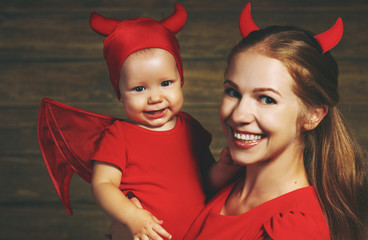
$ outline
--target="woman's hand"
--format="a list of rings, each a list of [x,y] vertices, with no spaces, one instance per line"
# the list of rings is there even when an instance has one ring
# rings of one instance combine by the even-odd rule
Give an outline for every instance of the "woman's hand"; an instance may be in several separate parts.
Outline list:
[[[225,186],[226,185],[232,182],[244,168],[238,165],[236,165],[231,157],[228,147],[226,147],[221,151],[220,156],[220,158],[211,168],[209,176],[209,182],[212,187],[213,190],[218,190]]]

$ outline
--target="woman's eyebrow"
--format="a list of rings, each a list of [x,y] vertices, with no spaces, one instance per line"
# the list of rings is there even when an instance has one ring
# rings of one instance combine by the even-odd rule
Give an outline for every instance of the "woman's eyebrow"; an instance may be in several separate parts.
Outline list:
[[[255,93],[260,92],[265,92],[270,91],[282,97],[281,93],[278,91],[272,88],[256,88],[252,91]],[[237,89],[238,89],[238,85],[232,81],[228,79],[227,78],[224,82],[224,84],[228,84]]]
[[[253,90],[254,93],[261,92],[271,91],[272,92],[282,97],[282,96],[280,92],[272,88],[257,88]]]
[[[232,81],[228,79],[227,78],[224,82],[224,84],[228,84],[234,87],[234,88],[238,89],[238,85]]]

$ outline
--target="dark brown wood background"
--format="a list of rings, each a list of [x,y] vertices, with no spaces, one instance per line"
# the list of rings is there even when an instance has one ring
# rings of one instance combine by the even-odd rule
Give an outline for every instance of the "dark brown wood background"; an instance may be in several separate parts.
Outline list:
[[[44,96],[78,107],[98,113],[119,117],[123,117],[122,109],[115,97],[109,82],[107,69],[102,54],[102,44],[103,38],[92,31],[88,22],[90,13],[95,10],[107,16],[121,19],[140,16],[148,16],[159,20],[171,15],[176,0],[34,0],[11,0],[0,2],[0,189],[0,239],[101,239],[110,222],[97,207],[91,196],[89,186],[78,177],[73,178],[71,189],[71,202],[74,213],[73,217],[68,217],[52,185],[40,154],[36,137],[36,122],[39,104]],[[345,26],[345,32],[342,41],[332,52],[340,65],[340,80],[341,108],[355,129],[359,138],[366,150],[368,146],[368,128],[367,124],[368,88],[368,0],[252,0],[253,17],[259,27],[275,24],[292,24],[309,29],[316,33],[324,31],[333,25],[338,16],[342,16]],[[185,96],[185,110],[198,119],[213,135],[212,151],[217,156],[225,143],[217,115],[217,111],[222,93],[223,74],[227,52],[241,38],[238,29],[238,18],[241,10],[247,1],[239,0],[179,0],[188,11],[188,21],[182,32],[178,34],[185,71],[185,84],[183,88]]]

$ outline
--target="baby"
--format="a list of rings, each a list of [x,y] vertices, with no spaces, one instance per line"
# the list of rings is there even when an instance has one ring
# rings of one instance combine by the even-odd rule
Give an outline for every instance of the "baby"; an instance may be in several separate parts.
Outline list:
[[[203,189],[205,183],[215,186],[221,185],[230,179],[237,168],[231,165],[231,161],[224,153],[222,159],[216,165],[209,149],[211,135],[194,119],[188,114],[181,111],[183,104],[182,86],[184,82],[182,64],[178,42],[175,35],[184,26],[186,19],[186,11],[180,4],[176,4],[176,10],[171,16],[161,21],[157,21],[146,17],[140,17],[122,21],[106,18],[94,12],[91,16],[90,25],[96,32],[105,36],[104,45],[104,55],[109,69],[110,79],[117,97],[122,104],[127,117],[124,121],[101,117],[106,128],[100,138],[97,133],[90,140],[98,150],[84,158],[92,173],[81,174],[75,166],[70,167],[86,180],[91,182],[93,195],[99,205],[115,222],[127,225],[136,239],[160,239],[165,238],[182,239],[194,219],[205,204],[206,196]],[[44,146],[42,132],[39,136],[42,153],[51,176],[56,175],[50,164],[54,155],[45,154],[48,150]],[[138,207],[129,200],[128,195],[132,195],[139,200],[142,207]],[[43,126],[44,113],[40,111],[39,128]],[[62,185],[54,182],[56,189],[64,189]],[[86,111],[74,109],[79,114],[85,115]],[[59,107],[71,109],[61,104],[51,102]],[[69,206],[69,201],[64,201],[65,206]],[[62,199],[63,191],[58,191]],[[49,108],[42,104],[45,111]],[[59,114],[63,117],[71,115]],[[91,128],[90,131],[99,131]],[[83,128],[83,124],[77,123]]]

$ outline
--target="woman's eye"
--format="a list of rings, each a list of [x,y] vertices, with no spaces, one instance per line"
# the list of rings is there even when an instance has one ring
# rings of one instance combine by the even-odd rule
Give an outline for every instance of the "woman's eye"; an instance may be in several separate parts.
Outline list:
[[[266,96],[260,96],[260,101],[265,104],[276,104],[276,102],[273,98]]]
[[[168,81],[170,80],[166,81],[163,81],[161,84],[161,86],[165,87],[170,85],[172,82],[173,81]]]
[[[146,89],[144,88],[146,87],[140,86],[133,88],[134,91],[140,92]]]
[[[232,88],[227,88],[229,89],[225,89],[225,94],[229,95],[229,96],[237,98],[241,98],[241,94]]]

